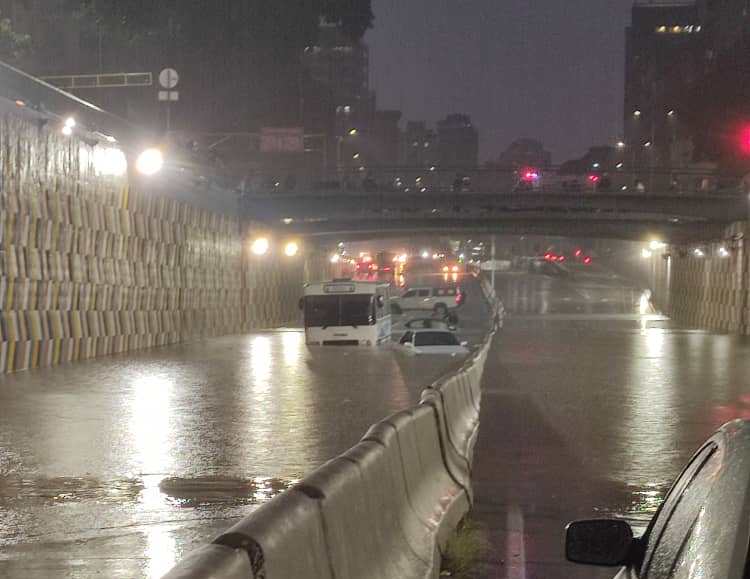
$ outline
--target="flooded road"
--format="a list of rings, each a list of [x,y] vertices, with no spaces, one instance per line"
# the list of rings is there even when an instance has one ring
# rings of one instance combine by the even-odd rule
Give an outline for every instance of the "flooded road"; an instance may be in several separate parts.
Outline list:
[[[750,418],[750,342],[746,339],[678,327],[652,312],[638,299],[630,299],[630,288],[581,276],[564,281],[529,275],[498,277],[498,287],[510,314],[488,360],[475,471],[477,519],[491,528],[492,553],[480,577],[497,578],[557,579],[612,578],[617,571],[570,565],[563,561],[564,525],[572,519],[608,516],[625,517],[641,528],[649,520],[674,478],[699,445],[723,422],[738,417]]]
[[[422,389],[460,361],[449,357],[409,357],[391,348],[307,348],[302,330],[290,329],[213,339],[0,377],[0,575],[3,579],[64,577],[159,578],[181,555],[207,541],[320,464],[356,443],[371,424],[416,402]],[[467,282],[469,295],[458,330],[464,340],[481,341],[488,315],[477,282]]]

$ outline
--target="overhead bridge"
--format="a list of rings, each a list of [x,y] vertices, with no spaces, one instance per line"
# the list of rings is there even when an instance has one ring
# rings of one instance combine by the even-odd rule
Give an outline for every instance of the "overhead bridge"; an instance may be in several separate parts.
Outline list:
[[[246,191],[242,197],[242,206],[247,216],[277,227],[285,227],[290,233],[313,236],[346,236],[399,235],[411,232],[437,232],[454,231],[558,234],[638,239],[647,234],[658,233],[676,242],[706,237],[712,231],[748,215],[748,198],[737,182],[731,184],[716,177],[711,181],[689,177],[677,182],[673,174],[669,176],[669,185],[653,178],[650,191],[634,174],[620,176],[620,181],[607,183],[605,188],[557,181],[546,186],[524,186],[505,173],[483,174],[484,179],[440,186],[428,186],[426,179],[417,181],[422,187],[394,187],[395,181],[370,177],[358,183],[349,179],[309,182],[286,188],[281,180],[275,181],[270,187]],[[621,182],[637,182],[637,187],[624,186]],[[681,187],[679,183],[700,184],[696,187]]]

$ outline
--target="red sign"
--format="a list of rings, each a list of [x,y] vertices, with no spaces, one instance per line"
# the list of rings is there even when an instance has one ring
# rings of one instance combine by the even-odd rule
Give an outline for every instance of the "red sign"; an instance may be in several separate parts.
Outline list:
[[[304,132],[303,128],[261,128],[260,152],[265,153],[304,153]]]

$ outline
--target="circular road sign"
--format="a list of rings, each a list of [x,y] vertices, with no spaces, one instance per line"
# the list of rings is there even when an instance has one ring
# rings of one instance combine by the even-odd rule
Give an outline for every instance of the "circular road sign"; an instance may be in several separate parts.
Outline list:
[[[162,87],[166,89],[172,89],[176,87],[179,81],[179,75],[175,69],[169,68],[165,68],[159,75],[159,81]]]

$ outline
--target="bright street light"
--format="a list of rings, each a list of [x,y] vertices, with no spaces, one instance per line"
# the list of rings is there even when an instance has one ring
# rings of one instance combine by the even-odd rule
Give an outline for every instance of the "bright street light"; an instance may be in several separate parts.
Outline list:
[[[73,132],[73,128],[67,125],[64,125],[61,130],[62,134],[65,136],[71,136]]]
[[[643,248],[641,252],[641,257],[644,259],[649,259],[653,256],[652,251],[646,248]]]
[[[252,244],[251,249],[252,253],[258,256],[265,255],[268,251],[270,247],[269,239],[263,237],[255,240]]]
[[[421,257],[424,259],[428,259],[430,256],[430,255],[429,251],[425,250],[421,253]]]
[[[136,168],[139,173],[147,176],[151,176],[161,171],[164,164],[164,158],[162,152],[156,148],[150,148],[143,151],[139,156],[136,162]]]
[[[699,248],[695,248],[693,252],[696,257],[701,258],[705,256],[705,252],[701,249]]]
[[[723,258],[726,258],[730,256],[730,252],[726,249],[727,248],[723,246],[719,248],[718,253],[719,251],[719,256]]]
[[[666,247],[666,243],[657,240],[653,240],[649,243],[649,247],[651,251],[657,251]]]
[[[625,142],[621,141],[618,141],[616,145],[618,147],[616,148],[622,149],[626,147],[626,146]]]
[[[64,126],[68,127],[72,128],[71,129],[76,127],[77,123],[74,117],[67,117],[64,123]]]
[[[351,136],[356,136],[358,133],[358,129],[354,128],[353,128],[349,130],[348,134]]]
[[[94,168],[97,174],[103,175],[120,177],[126,174],[128,165],[125,154],[119,149],[111,147],[95,147],[93,158],[94,164]]]
[[[293,257],[297,255],[299,251],[299,245],[295,242],[292,241],[287,243],[285,247],[284,252],[287,257]]]
[[[331,264],[335,264],[339,263],[340,259],[340,255],[338,254],[333,254],[330,259]]]

